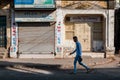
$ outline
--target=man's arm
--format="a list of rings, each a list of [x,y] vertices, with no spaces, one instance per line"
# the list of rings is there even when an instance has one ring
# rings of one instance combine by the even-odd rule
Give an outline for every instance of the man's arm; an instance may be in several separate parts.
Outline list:
[[[76,48],[74,51],[70,53],[70,55],[74,54],[76,52]]]

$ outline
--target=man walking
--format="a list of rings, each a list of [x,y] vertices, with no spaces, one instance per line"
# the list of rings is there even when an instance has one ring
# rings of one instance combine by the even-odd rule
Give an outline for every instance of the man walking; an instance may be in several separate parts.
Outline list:
[[[82,56],[81,58],[82,54],[82,50],[80,42],[78,40],[77,36],[74,36],[73,38],[73,42],[74,41],[76,45],[76,49],[72,52],[71,51],[70,55],[76,52],[76,55],[74,61],[74,70],[73,74],[76,74],[77,70],[76,67],[77,60],[79,63],[79,64],[83,66],[87,71],[88,74],[90,72],[90,68],[86,66],[86,65],[82,63]]]

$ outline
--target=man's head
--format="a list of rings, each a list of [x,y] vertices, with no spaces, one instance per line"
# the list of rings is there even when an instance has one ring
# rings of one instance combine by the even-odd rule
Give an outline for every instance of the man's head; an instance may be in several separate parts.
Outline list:
[[[73,39],[74,42],[77,42],[78,40],[77,36],[74,36]]]

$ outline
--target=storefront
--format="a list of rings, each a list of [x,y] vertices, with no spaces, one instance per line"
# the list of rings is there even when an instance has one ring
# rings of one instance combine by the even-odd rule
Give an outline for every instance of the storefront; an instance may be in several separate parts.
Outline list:
[[[17,48],[14,54],[17,54],[18,52],[18,57],[21,58],[41,58],[39,57],[45,58],[46,56],[53,57],[54,57],[55,43],[55,24],[56,18],[55,13],[55,8],[53,0],[47,0],[43,1],[39,0],[32,0],[28,1],[24,0],[20,2],[18,1],[20,0],[15,0],[15,7],[14,16],[15,16],[14,20],[16,24],[17,22],[16,26],[18,31],[17,32],[18,38],[17,36],[16,42],[18,42]],[[24,5],[25,3],[25,6],[21,6]]]
[[[79,40],[80,41],[82,46],[82,50],[85,52],[89,52],[93,51],[94,52],[100,52],[104,51],[105,36],[104,35],[105,26],[102,24],[105,24],[103,19],[105,18],[101,15],[77,15],[78,14],[74,15],[74,14],[72,15],[68,15],[64,18],[66,18],[65,21],[65,35],[66,33],[65,38],[67,40],[72,40],[73,35],[74,36],[77,36]],[[69,21],[68,19],[69,17]]]
[[[68,57],[68,54],[75,49],[75,45],[72,39],[73,36],[77,36],[80,42],[81,42],[83,54],[84,55],[99,57],[106,57],[103,55],[108,54],[108,55],[110,54],[114,55],[114,22],[114,10],[109,10],[109,13],[112,13],[108,15],[107,10],[78,10],[62,9],[58,9],[57,13],[62,12],[62,16],[61,14],[59,17],[62,23],[61,24],[61,36],[60,41],[61,39],[61,45],[60,45],[62,48],[61,52],[63,57]]]

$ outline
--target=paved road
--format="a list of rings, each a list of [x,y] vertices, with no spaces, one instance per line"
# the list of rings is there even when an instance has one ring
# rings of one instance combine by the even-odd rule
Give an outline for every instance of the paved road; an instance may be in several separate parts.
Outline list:
[[[60,68],[60,65],[54,65],[56,64],[50,65],[46,65],[33,67],[27,66],[26,67],[22,66],[15,66],[1,67],[0,70],[0,80],[120,80],[120,66],[118,65],[118,61],[114,61],[114,62],[108,64],[93,66],[94,70],[94,71],[88,74],[87,74],[83,68],[79,67],[78,69],[78,73],[76,75],[70,74],[69,73],[73,71],[73,68],[72,67],[67,69],[68,68],[63,69],[65,68]]]

